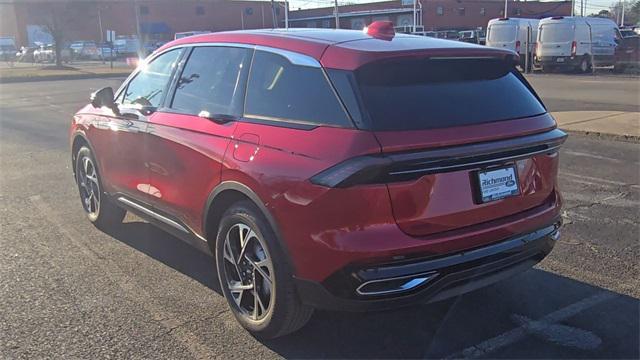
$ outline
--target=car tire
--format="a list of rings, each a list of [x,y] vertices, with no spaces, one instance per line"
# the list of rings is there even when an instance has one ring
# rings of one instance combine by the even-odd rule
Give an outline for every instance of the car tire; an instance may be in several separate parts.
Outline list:
[[[302,303],[297,294],[290,267],[274,231],[257,206],[250,201],[246,200],[235,203],[226,210],[221,219],[216,237],[215,256],[219,280],[222,291],[234,316],[241,325],[255,336],[262,339],[271,339],[291,333],[303,327],[309,320],[313,312],[313,308]]]
[[[577,68],[577,71],[580,73],[588,73],[591,69],[591,65],[589,60],[586,56],[582,58],[580,63]]]
[[[76,155],[75,171],[76,181],[80,195],[82,205],[89,221],[102,230],[107,230],[116,225],[121,223],[127,211],[114,204],[111,199],[107,196],[103,189],[95,159],[91,151],[87,146],[82,146]]]

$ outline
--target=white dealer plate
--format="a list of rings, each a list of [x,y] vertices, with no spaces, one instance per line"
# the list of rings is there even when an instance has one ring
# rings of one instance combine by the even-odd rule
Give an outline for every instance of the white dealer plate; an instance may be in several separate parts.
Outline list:
[[[519,194],[518,182],[514,166],[510,166],[491,170],[478,172],[478,181],[480,192],[481,202],[488,202]]]

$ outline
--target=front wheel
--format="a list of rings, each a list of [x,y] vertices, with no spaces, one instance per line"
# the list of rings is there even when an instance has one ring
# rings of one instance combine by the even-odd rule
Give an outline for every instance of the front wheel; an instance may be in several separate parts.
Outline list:
[[[102,186],[95,160],[89,148],[83,145],[76,155],[75,175],[83,208],[89,220],[98,228],[105,230],[114,225],[121,223],[124,218],[126,211],[113,204],[109,198],[104,195]]]
[[[225,297],[237,321],[246,329],[258,337],[265,339],[276,338],[295,331],[305,325],[313,313],[313,308],[301,303],[296,292],[291,273],[282,250],[273,230],[258,208],[251,201],[241,201],[231,206],[224,214],[219,226],[216,241],[216,262],[220,284]]]

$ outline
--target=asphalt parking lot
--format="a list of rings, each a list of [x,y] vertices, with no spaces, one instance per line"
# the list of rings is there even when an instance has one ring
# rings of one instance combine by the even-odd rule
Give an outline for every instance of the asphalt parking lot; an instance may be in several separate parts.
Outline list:
[[[639,275],[640,144],[572,133],[563,150],[559,177],[565,200],[563,236],[550,256],[537,267],[503,282],[448,301],[381,313],[359,314],[317,311],[307,327],[292,335],[272,341],[257,341],[237,325],[220,292],[211,258],[130,214],[122,227],[108,234],[98,231],[85,220],[71,174],[67,140],[69,118],[86,100],[91,90],[104,86],[117,86],[121,80],[83,80],[4,84],[0,88],[0,358],[215,358],[640,358],[640,286]],[[555,75],[531,75],[529,79],[551,111],[590,110],[638,111],[638,78]]]

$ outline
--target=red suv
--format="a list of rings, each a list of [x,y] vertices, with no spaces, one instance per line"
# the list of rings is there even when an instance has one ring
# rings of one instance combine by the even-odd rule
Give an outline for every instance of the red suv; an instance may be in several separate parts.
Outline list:
[[[390,23],[375,23],[364,31],[311,29],[239,31],[199,35],[173,41],[156,51],[115,91],[106,87],[93,94],[91,103],[75,114],[70,131],[73,170],[88,219],[101,229],[119,223],[129,210],[200,248],[213,253],[222,290],[237,320],[254,334],[266,338],[284,335],[305,325],[314,308],[349,310],[377,310],[444,299],[491,283],[528,268],[548,255],[559,235],[561,198],[557,187],[558,149],[566,138],[526,80],[513,68],[519,61],[513,52],[439,39],[393,33]]]

